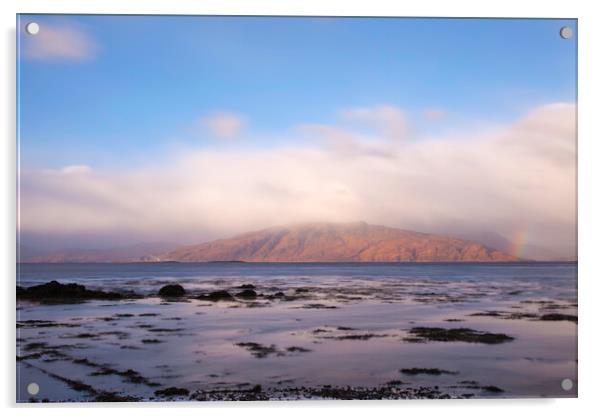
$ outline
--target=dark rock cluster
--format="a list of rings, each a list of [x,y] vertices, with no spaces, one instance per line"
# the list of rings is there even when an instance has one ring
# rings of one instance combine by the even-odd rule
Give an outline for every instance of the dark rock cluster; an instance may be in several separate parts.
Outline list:
[[[185,295],[186,293],[185,289],[180,285],[178,284],[171,284],[163,286],[159,291],[158,294],[162,297],[181,297]]]
[[[16,292],[17,298],[41,300],[46,299],[119,299],[124,298],[122,294],[114,292],[106,292],[99,290],[88,290],[85,286],[73,283],[67,284],[62,284],[56,281],[51,282],[26,288],[17,286]]]

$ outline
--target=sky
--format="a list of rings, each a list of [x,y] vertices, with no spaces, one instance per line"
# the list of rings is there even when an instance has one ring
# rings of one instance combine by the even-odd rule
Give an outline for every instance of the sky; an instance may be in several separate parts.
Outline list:
[[[363,221],[419,231],[452,234],[496,232],[519,245],[539,245],[563,256],[575,254],[576,202],[576,20],[253,17],[44,15],[19,15],[18,22],[19,230],[23,243],[41,247],[103,247],[147,241],[199,242],[276,225],[309,221]],[[25,25],[33,20],[41,26],[38,35],[26,34]],[[570,40],[559,37],[560,27],[569,25],[575,34]]]

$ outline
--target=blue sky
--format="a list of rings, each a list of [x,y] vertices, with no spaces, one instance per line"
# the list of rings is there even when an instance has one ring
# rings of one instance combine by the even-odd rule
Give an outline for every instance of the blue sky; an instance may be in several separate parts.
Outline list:
[[[26,167],[56,167],[68,164],[85,164],[99,167],[127,163],[151,163],[174,144],[203,145],[203,138],[194,132],[195,122],[205,113],[224,110],[244,115],[256,146],[270,145],[270,140],[295,140],[290,130],[301,123],[330,123],[342,108],[389,104],[403,108],[411,115],[430,109],[440,109],[455,115],[443,125],[431,126],[416,119],[415,127],[426,131],[474,123],[493,123],[510,121],[534,106],[557,101],[575,101],[575,38],[565,41],[558,36],[559,26],[568,25],[576,29],[576,22],[567,20],[344,18],[137,16],[21,15],[21,25],[31,21],[39,22],[43,33],[44,25],[69,26],[85,34],[94,49],[85,60],[56,56],[29,59],[25,53],[20,58],[20,123],[22,164]],[[37,39],[20,31],[22,48]]]
[[[523,245],[541,245],[559,255],[570,257],[575,253],[576,95],[576,20],[565,20],[128,16],[20,15],[18,28],[18,101],[20,153],[20,229],[23,240],[56,247],[113,245],[146,241],[198,242],[271,226],[308,221],[361,221],[420,231],[460,235],[494,231]],[[35,20],[41,28],[35,37],[24,32],[24,26]],[[558,35],[561,26],[571,26],[575,36],[564,40]]]

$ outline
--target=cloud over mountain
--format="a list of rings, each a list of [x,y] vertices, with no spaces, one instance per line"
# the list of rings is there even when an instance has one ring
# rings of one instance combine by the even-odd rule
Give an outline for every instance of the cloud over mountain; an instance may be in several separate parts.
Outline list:
[[[529,241],[564,253],[575,245],[576,150],[575,105],[570,103],[554,103],[533,109],[515,122],[451,136],[421,137],[407,133],[411,129],[402,110],[391,106],[346,110],[340,123],[307,125],[300,133],[308,140],[295,140],[296,144],[257,148],[193,148],[173,156],[170,162],[162,166],[99,170],[71,166],[55,170],[31,170],[21,172],[21,201],[20,224],[22,232],[42,234],[82,234],[107,233],[135,235],[141,238],[198,241],[281,224],[311,221],[363,221],[419,231],[458,234],[486,230],[512,236],[517,230],[527,231]],[[215,131],[226,137],[237,132],[236,122],[214,122]],[[357,127],[358,120],[368,126]]]

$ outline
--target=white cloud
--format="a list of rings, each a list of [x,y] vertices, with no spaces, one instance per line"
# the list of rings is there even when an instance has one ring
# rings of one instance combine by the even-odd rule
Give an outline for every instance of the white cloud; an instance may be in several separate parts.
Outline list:
[[[311,147],[284,147],[261,150],[192,150],[167,165],[153,168],[100,172],[73,166],[62,170],[70,175],[45,172],[24,172],[21,179],[21,231],[41,233],[88,233],[107,232],[136,234],[155,240],[184,238],[192,242],[278,224],[306,221],[362,221],[430,232],[461,232],[494,231],[510,236],[521,230],[529,230],[528,242],[566,251],[575,245],[576,151],[575,108],[573,104],[560,103],[536,108],[514,123],[486,131],[472,131],[461,137],[418,138],[408,141],[387,137],[368,137],[338,125],[308,125],[302,132],[312,138],[322,138],[324,145]],[[388,128],[389,120],[383,118],[383,128]]]
[[[98,46],[81,26],[70,23],[66,23],[58,25],[54,25],[46,23],[41,23],[39,33],[35,35],[28,35],[23,29],[23,56],[30,59],[48,60],[63,59],[77,61],[84,61],[94,58],[98,50]]]
[[[446,110],[435,108],[429,108],[431,109],[427,109],[422,112],[422,117],[428,121],[440,121],[446,118],[449,114]]]
[[[210,130],[213,135],[219,138],[226,139],[231,139],[237,137],[243,129],[245,125],[244,118],[240,115],[230,112],[216,112],[206,116],[201,119],[201,124]]]
[[[386,137],[399,139],[407,137],[409,131],[408,127],[407,118],[405,112],[398,108],[390,105],[383,105],[375,107],[364,107],[347,109],[342,111],[341,114],[347,120],[363,123],[376,128],[380,133]]]
[[[84,174],[89,173],[91,172],[91,168],[89,166],[85,165],[71,165],[61,168],[59,172],[63,174]]]

